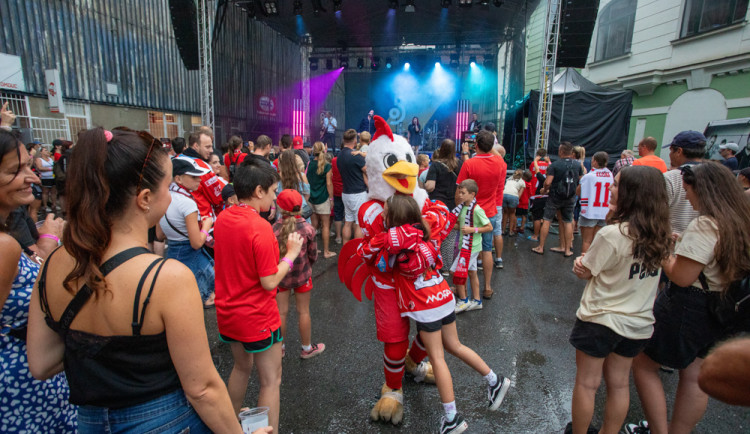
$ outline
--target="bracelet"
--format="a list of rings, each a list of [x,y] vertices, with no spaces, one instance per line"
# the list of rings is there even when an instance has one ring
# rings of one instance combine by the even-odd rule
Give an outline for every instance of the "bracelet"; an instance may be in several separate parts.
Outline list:
[[[56,236],[51,234],[41,234],[40,233],[39,238],[45,238],[53,240],[58,243],[60,243],[60,239]]]
[[[283,262],[287,263],[290,269],[293,268],[293,261],[286,257],[282,257],[281,260]]]
[[[205,234],[207,238],[210,236],[208,232],[204,230],[200,230],[201,233]]]
[[[475,233],[478,233],[478,227],[475,227]]]

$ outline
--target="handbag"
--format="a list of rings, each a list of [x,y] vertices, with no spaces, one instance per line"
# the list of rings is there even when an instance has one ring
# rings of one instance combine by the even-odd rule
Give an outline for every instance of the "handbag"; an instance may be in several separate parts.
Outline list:
[[[313,212],[313,210],[309,203],[303,198],[303,202],[302,207],[300,211],[301,214],[300,214],[302,218],[307,220],[308,219],[312,216]]]
[[[711,316],[718,322],[720,326],[726,330],[741,331],[750,331],[750,274],[741,279],[732,282],[725,292],[711,292],[708,305]],[[708,290],[708,285],[706,277],[702,271],[699,276],[699,280],[704,290]]]

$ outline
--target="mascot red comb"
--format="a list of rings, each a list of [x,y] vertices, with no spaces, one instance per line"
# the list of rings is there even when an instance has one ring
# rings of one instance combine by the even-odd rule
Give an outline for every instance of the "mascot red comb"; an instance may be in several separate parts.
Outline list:
[[[363,288],[368,299],[374,299],[377,337],[384,345],[383,357],[385,382],[381,390],[381,397],[371,412],[371,418],[398,424],[403,420],[403,400],[402,381],[405,370],[413,376],[416,382],[435,382],[431,364],[425,360],[426,354],[425,348],[417,335],[409,350],[409,319],[400,315],[398,304],[398,297],[392,272],[382,265],[382,256],[370,257],[359,248],[364,239],[353,239],[343,247],[339,257],[338,270],[340,279],[360,302]],[[412,195],[422,209],[422,213],[438,243],[445,238],[448,210],[442,202],[430,202],[426,191],[417,186],[418,167],[415,156],[408,142],[402,136],[394,136],[390,128],[381,116],[375,116],[376,131],[366,157],[369,201],[361,206],[358,213],[358,222],[366,240],[386,230],[383,217],[383,203],[391,196],[397,194]]]

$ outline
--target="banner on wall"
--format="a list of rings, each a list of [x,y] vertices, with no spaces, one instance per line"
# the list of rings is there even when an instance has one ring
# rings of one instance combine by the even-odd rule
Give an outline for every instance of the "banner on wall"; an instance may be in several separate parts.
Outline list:
[[[260,95],[262,96],[258,96],[256,106],[257,114],[265,116],[276,117],[277,113],[277,109],[276,98],[264,95]]]
[[[51,113],[65,113],[61,88],[61,83],[59,71],[58,69],[45,70],[45,80],[47,88],[48,98]]]
[[[21,59],[19,56],[9,55],[11,54],[0,53],[0,89],[5,89],[22,92],[26,91],[25,83],[22,66]]]

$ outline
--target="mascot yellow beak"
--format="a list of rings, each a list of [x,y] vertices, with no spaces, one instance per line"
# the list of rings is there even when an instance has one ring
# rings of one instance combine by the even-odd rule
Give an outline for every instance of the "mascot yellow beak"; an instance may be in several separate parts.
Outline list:
[[[382,174],[383,179],[398,192],[405,194],[412,194],[416,188],[417,178],[419,167],[416,163],[409,163],[405,161],[399,161],[384,171]]]

